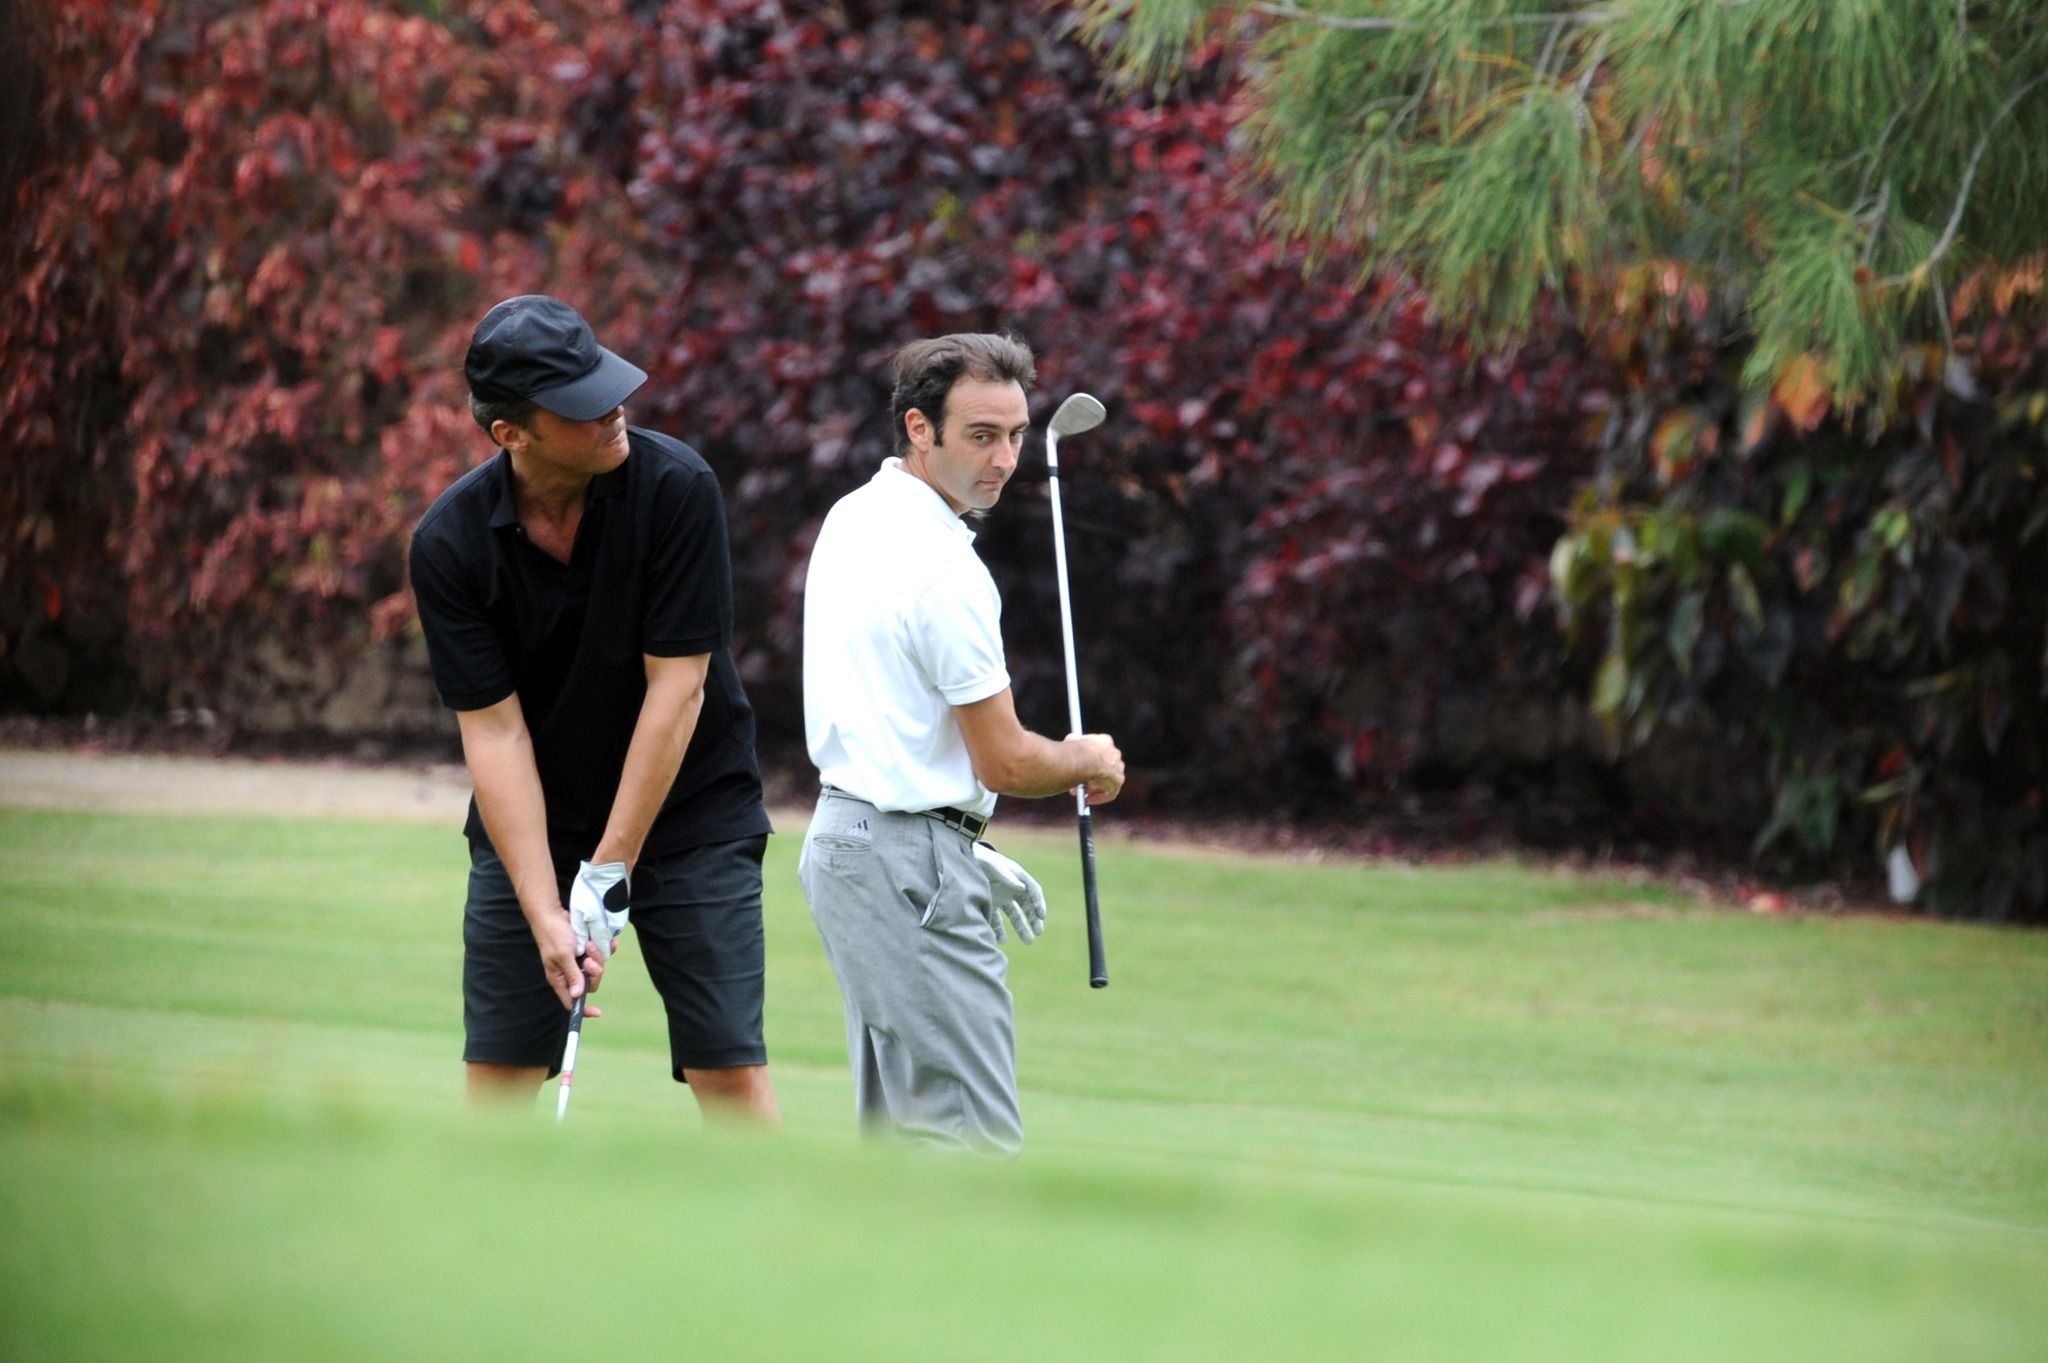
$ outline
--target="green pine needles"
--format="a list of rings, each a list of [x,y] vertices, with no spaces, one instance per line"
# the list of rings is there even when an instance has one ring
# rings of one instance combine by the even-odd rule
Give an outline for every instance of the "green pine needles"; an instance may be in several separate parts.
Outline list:
[[[1814,365],[1838,403],[1885,402],[1906,346],[1951,344],[1956,285],[1975,268],[2020,262],[2048,243],[2048,5],[2026,0],[1367,0],[1076,0],[1082,30],[1127,78],[1164,83],[1186,66],[1202,43],[1221,36],[1244,55],[1247,151],[1275,190],[1275,226],[1287,235],[1355,252],[1364,270],[1412,272],[1444,315],[1492,345],[1523,335],[1547,298],[1588,315],[1635,291],[1647,269],[1667,296],[1687,295],[1701,320],[1749,341],[1748,384],[1766,388],[1795,365]]]

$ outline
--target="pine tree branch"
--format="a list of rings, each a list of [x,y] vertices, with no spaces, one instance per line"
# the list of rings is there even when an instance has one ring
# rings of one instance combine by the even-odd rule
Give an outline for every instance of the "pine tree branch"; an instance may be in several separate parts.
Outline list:
[[[1338,30],[1365,31],[1394,31],[1425,27],[1421,21],[1402,18],[1333,15],[1303,8],[1291,0],[1262,0],[1245,6],[1250,11]],[[1527,26],[1548,24],[1569,25],[1588,25],[1610,22],[1622,16],[1618,9],[1595,5],[1584,9],[1559,12],[1510,15],[1479,21],[1477,27]]]
[[[1944,231],[1927,257],[1911,270],[1882,281],[1878,287],[1888,288],[1912,282],[1917,278],[1923,278],[1954,245],[1968,201],[1973,181],[1997,127],[2008,118],[2027,95],[2048,81],[2048,75],[2038,76],[2016,90],[1990,119],[1971,156],[1951,214]]]
[[[1435,81],[1439,63],[1439,58],[1432,56],[1412,97],[1396,116],[1397,123],[1405,123],[1421,110]]]
[[[1611,34],[1603,33],[1598,38],[1586,62],[1585,69],[1577,85],[1577,97],[1582,106],[1586,103],[1592,83],[1604,62],[1607,48]]]
[[[1887,215],[1892,187],[1892,181],[1887,178],[1881,186],[1877,202],[1869,214],[1870,225],[1860,259],[1861,265],[1868,267],[1874,255],[1875,249]]]
[[[1552,61],[1566,26],[1561,18],[1552,28],[1548,40],[1537,65],[1533,72],[1530,87],[1524,99],[1524,108],[1533,102],[1539,89],[1549,80]]]
[[[1867,153],[1868,161],[1857,192],[1856,201],[1859,205],[1867,200],[1874,180],[1882,164],[1883,154],[1895,129],[1908,114],[1914,111],[1931,87],[1931,82],[1923,76],[1899,108],[1887,119],[1876,142]],[[1852,159],[1846,164],[1854,164]]]

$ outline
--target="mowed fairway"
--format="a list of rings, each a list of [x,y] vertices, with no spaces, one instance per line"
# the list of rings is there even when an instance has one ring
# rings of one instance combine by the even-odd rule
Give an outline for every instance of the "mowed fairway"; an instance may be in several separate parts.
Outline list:
[[[1031,1150],[1011,1166],[923,1157],[855,1142],[836,993],[794,883],[795,831],[771,845],[769,1038],[788,1129],[780,1139],[702,1133],[686,1093],[667,1079],[663,1023],[629,940],[586,1036],[571,1122],[460,1110],[459,921],[464,854],[455,829],[398,822],[4,812],[0,826],[0,1357],[9,1360],[1307,1360],[2040,1360],[2048,1326],[2048,936],[1870,917],[1769,919],[1694,905],[1666,890],[1498,864],[1452,869],[1303,864],[1106,842],[1101,863],[1112,987],[1088,990],[1071,835],[1006,831],[1001,842],[1045,879],[1055,910],[1048,939],[1011,952]]]

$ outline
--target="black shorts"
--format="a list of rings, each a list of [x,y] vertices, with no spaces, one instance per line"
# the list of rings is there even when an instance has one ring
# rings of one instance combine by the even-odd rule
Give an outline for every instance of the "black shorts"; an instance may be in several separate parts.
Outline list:
[[[718,1069],[767,1063],[763,1036],[764,954],[761,868],[765,835],[686,850],[657,862],[641,861],[632,873],[629,927],[667,1012],[673,1075],[683,1082],[685,1068]],[[569,1018],[542,972],[540,955],[502,862],[488,846],[474,842],[464,921],[464,1061],[547,1068],[550,1076],[558,1072]],[[558,883],[565,904],[575,869],[572,865]]]

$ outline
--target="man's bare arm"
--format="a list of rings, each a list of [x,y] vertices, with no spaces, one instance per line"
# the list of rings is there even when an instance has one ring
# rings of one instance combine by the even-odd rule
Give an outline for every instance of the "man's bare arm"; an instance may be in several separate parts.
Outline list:
[[[980,783],[1001,794],[1032,798],[1054,796],[1085,784],[1090,805],[1114,801],[1124,780],[1124,765],[1121,753],[1107,734],[1087,734],[1054,741],[1025,729],[1015,713],[1012,691],[1008,688],[980,702],[952,707]]]
[[[484,709],[457,712],[465,757],[485,829],[512,882],[519,904],[537,943],[549,982],[566,1008],[583,992],[586,973],[593,990],[603,972],[602,962],[592,961],[579,970],[567,911],[561,903],[547,837],[545,801],[523,712],[516,694]]]
[[[621,781],[603,835],[589,859],[594,862],[624,861],[629,867],[637,862],[646,836],[679,770],[702,711],[710,654],[681,657],[644,657],[647,688],[621,775]]]

